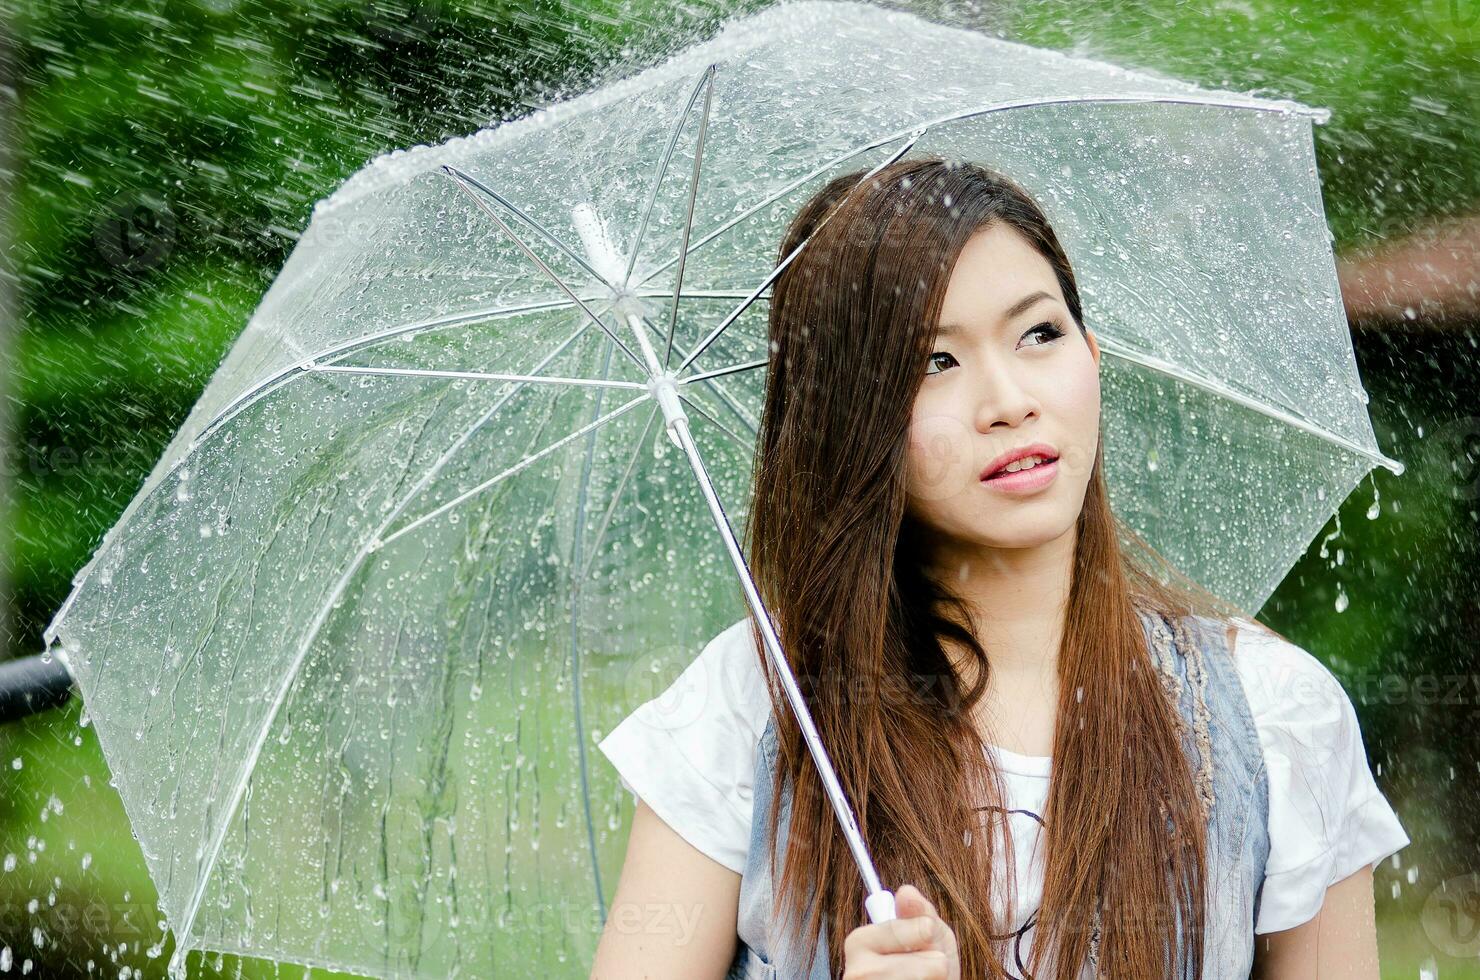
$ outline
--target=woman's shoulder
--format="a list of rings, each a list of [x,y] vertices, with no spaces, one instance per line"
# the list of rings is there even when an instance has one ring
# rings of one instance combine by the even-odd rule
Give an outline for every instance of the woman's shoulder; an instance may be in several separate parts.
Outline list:
[[[1231,656],[1257,725],[1293,722],[1303,725],[1338,725],[1352,709],[1350,699],[1340,681],[1326,665],[1309,651],[1254,620],[1236,617],[1224,625],[1235,627]]]
[[[1250,619],[1233,619],[1236,635],[1232,658],[1248,700],[1263,751],[1269,790],[1268,826],[1270,849],[1265,869],[1265,884],[1256,933],[1279,931],[1307,922],[1319,911],[1327,887],[1363,867],[1373,867],[1410,842],[1392,806],[1377,786],[1352,699],[1336,675],[1308,650]]]
[[[660,694],[637,707],[623,723],[638,722],[682,740],[700,738],[723,744],[725,749],[740,752],[760,738],[771,707],[748,617],[727,627],[711,638]]]
[[[1304,648],[1251,618],[1198,615],[1185,618],[1189,640],[1207,654],[1227,659],[1246,701],[1267,762],[1298,754],[1303,768],[1338,751],[1348,751],[1361,744],[1354,707],[1339,678],[1319,659]],[[1173,645],[1181,656],[1181,645]]]
[[[738,873],[744,865],[750,833],[755,758],[771,705],[747,618],[717,633],[661,694],[638,706],[597,744],[617,771],[622,785],[695,847]]]
[[[725,714],[735,722],[737,729],[752,745],[760,738],[769,715],[771,705],[760,660],[761,652],[755,644],[750,620],[747,616],[728,626],[709,641],[697,657],[695,665],[720,701]]]

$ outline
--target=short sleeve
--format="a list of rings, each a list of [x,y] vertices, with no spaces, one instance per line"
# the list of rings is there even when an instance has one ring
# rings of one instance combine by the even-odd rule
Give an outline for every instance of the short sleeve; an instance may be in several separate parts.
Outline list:
[[[1292,928],[1312,919],[1322,906],[1327,888],[1365,866],[1373,867],[1411,842],[1395,813],[1373,780],[1353,704],[1335,676],[1307,650],[1242,620],[1234,655],[1262,746],[1269,780],[1269,852],[1255,933],[1263,934]]]
[[[697,849],[738,874],[743,869],[749,849],[755,756],[770,704],[750,632],[749,619],[741,620],[714,637],[663,693],[639,706],[597,744],[617,771],[623,787],[647,804],[666,824]]]

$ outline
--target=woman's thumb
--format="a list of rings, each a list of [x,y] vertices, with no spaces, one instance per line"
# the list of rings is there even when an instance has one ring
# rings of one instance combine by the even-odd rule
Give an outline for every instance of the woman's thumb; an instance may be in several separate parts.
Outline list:
[[[936,914],[935,906],[912,884],[906,884],[897,889],[895,893],[897,916],[903,918]]]

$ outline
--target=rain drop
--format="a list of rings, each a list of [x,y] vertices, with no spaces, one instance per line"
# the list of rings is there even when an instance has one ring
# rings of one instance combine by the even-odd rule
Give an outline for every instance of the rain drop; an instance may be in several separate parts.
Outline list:
[[[1349,598],[1343,587],[1339,587],[1337,596],[1334,603],[1335,612],[1342,613],[1349,607]]]

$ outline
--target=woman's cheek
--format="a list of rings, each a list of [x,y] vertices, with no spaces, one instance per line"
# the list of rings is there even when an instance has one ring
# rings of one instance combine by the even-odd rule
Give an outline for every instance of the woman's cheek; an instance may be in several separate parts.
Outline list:
[[[953,416],[928,412],[918,413],[912,422],[909,439],[910,493],[921,501],[941,501],[960,493],[963,487],[962,471],[970,465],[970,434],[966,426]]]
[[[1098,443],[1101,402],[1101,389],[1098,371],[1089,369],[1061,379],[1057,400],[1060,406],[1062,418],[1070,421],[1070,444],[1060,448],[1060,469],[1067,475],[1087,477],[1093,467]]]

